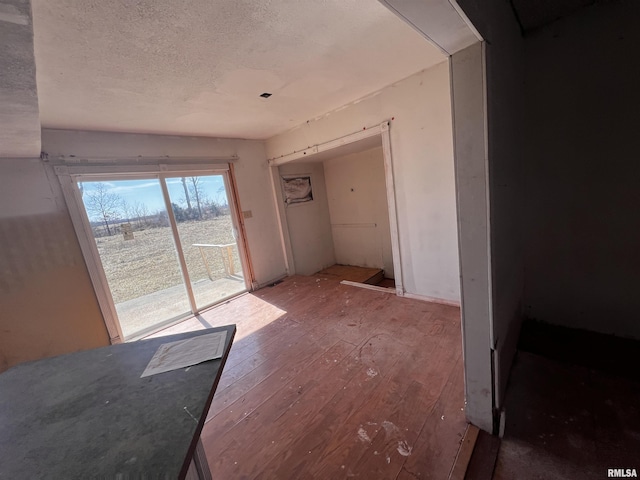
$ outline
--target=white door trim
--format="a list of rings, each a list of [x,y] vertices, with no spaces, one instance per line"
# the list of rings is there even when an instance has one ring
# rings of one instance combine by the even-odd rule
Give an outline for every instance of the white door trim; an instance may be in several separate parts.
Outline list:
[[[197,308],[194,294],[188,271],[181,240],[176,221],[171,204],[171,200],[166,182],[167,178],[166,176],[160,176],[159,182],[166,211],[172,233],[174,245],[178,259],[179,266],[186,291],[191,312],[195,314],[197,312]]]
[[[258,288],[256,283],[254,271],[247,240],[244,218],[237,189],[234,169],[231,165],[229,171],[224,174],[223,178],[227,195],[227,199],[231,211],[232,223],[234,230],[234,237],[239,250],[239,257],[243,272],[243,276],[246,289],[252,291]]]
[[[394,267],[394,277],[397,295],[402,296],[405,294],[402,272],[399,232],[398,224],[394,177],[389,126],[390,122],[385,122],[380,125],[383,150],[387,200],[391,238],[393,263]]]
[[[99,254],[88,219],[83,207],[76,181],[71,177],[66,166],[59,166],[54,168],[61,184],[63,193],[69,210],[75,232],[80,245],[87,268],[112,345],[124,342],[124,336],[117,318],[117,313],[104,271],[99,259]]]

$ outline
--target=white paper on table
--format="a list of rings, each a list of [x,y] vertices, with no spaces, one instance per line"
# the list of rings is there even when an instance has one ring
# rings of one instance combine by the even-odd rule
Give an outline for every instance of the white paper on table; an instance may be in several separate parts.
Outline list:
[[[195,365],[206,361],[221,358],[223,353],[226,339],[226,331],[203,335],[188,339],[168,343],[160,345],[141,376],[141,378]]]

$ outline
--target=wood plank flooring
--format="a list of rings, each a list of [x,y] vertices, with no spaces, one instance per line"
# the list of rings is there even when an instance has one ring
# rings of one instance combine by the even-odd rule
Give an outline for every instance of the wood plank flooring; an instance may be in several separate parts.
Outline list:
[[[396,296],[340,284],[340,278],[317,275],[308,277],[291,276],[281,283],[235,299],[161,333],[166,334],[236,322],[238,332],[202,434],[202,439],[214,479],[327,479],[350,478],[379,479],[446,479],[452,467],[465,427],[459,308],[401,298]]]

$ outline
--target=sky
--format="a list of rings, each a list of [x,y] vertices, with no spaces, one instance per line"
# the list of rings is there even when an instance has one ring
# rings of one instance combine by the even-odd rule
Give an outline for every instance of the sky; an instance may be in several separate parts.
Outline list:
[[[112,180],[97,182],[82,182],[84,190],[84,200],[96,188],[96,184],[100,183],[107,187],[107,192],[116,195],[131,205],[138,203],[146,205],[149,213],[154,213],[160,210],[165,211],[165,206],[160,185],[159,179],[147,179],[143,180]],[[200,176],[201,189],[209,201],[213,200],[222,204],[227,204],[222,175],[213,175],[209,176]],[[184,191],[181,178],[167,178],[166,180],[171,202],[186,207]],[[87,212],[90,220],[99,220],[95,213]],[[187,176],[187,186],[189,186],[189,180]],[[191,196],[193,207],[195,202]]]

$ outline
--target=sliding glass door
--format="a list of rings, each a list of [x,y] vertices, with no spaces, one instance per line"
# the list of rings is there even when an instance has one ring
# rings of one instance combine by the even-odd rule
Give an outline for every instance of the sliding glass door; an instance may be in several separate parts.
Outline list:
[[[245,290],[245,286],[237,241],[237,231],[233,223],[224,175],[199,175],[186,177],[177,177],[166,179],[172,209],[175,219],[190,283],[197,310],[235,295]]]
[[[229,194],[229,182],[226,172],[183,176],[161,175],[150,176],[104,175],[79,176],[75,178],[76,194],[81,200],[87,225],[95,243],[96,263],[101,271],[102,288],[110,298],[115,309],[119,326],[125,340],[137,338],[158,330],[206,307],[246,291],[241,254],[236,240],[239,234],[235,224],[233,207]]]
[[[189,313],[191,309],[180,266],[159,179],[142,179],[138,180],[109,180],[84,182],[79,184],[83,202],[88,216],[104,272],[123,333],[126,338],[151,330],[175,318]]]

